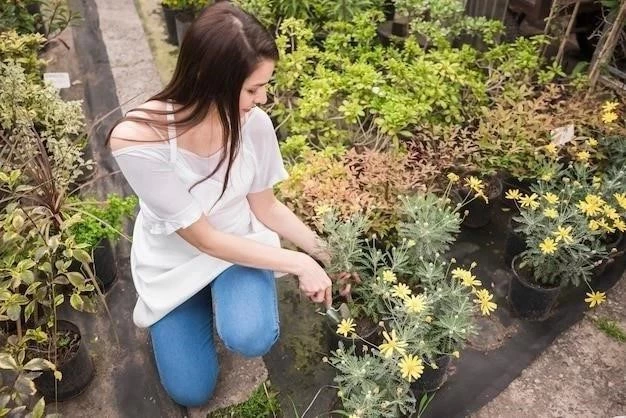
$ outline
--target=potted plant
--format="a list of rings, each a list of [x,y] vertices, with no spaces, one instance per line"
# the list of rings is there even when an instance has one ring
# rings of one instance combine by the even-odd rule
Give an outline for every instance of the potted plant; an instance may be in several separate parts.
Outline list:
[[[72,207],[81,214],[80,220],[72,227],[72,233],[75,237],[77,243],[87,245],[86,250],[91,254],[94,261],[92,268],[103,291],[109,290],[117,276],[117,268],[112,245],[120,237],[128,238],[122,233],[123,221],[134,213],[138,201],[135,196],[123,198],[118,195],[110,194],[104,202],[93,199],[72,199],[68,205]],[[81,264],[75,263],[70,269],[79,269]]]
[[[469,228],[479,228],[488,224],[493,216],[494,201],[499,198],[502,192],[502,183],[498,175],[493,175],[480,178],[476,172],[470,172],[465,177],[463,183],[459,182],[459,177],[454,173],[451,177],[456,180],[450,192],[453,199],[464,208],[464,215],[462,225]]]
[[[520,318],[540,320],[546,319],[556,302],[561,288],[570,285],[578,286],[583,281],[594,294],[590,281],[594,267],[607,258],[608,252],[598,239],[601,233],[597,228],[593,228],[587,217],[589,213],[602,209],[604,205],[602,198],[590,192],[581,201],[577,196],[580,192],[579,185],[566,178],[558,191],[541,181],[531,195],[521,194],[515,198],[521,213],[513,219],[520,224],[515,231],[522,233],[526,241],[526,249],[514,259],[511,266],[513,274],[509,290],[509,301],[512,309]]]

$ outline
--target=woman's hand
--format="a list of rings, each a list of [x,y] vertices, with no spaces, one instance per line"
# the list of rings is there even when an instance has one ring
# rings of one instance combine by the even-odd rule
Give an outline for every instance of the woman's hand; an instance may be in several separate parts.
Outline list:
[[[352,273],[348,272],[343,272],[332,276],[333,280],[337,281],[340,287],[339,294],[344,297],[350,302],[352,301],[351,292],[353,284],[360,284],[361,282],[360,276],[355,272]]]
[[[332,283],[330,278],[321,266],[311,257],[304,253],[298,253],[300,258],[299,263],[300,268],[295,273],[298,277],[300,290],[314,302],[319,303],[324,302],[327,308],[332,305]]]

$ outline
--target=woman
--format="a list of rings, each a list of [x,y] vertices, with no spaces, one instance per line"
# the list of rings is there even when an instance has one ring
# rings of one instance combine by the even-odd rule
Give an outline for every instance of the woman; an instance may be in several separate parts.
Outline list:
[[[109,138],[113,154],[128,182],[140,199],[140,210],[135,224],[131,257],[132,276],[139,298],[132,317],[139,327],[149,327],[157,366],[162,384],[176,402],[185,406],[200,406],[210,399],[217,381],[218,366],[213,337],[213,318],[218,333],[227,348],[248,357],[265,355],[277,339],[279,332],[275,271],[298,276],[300,288],[313,302],[331,304],[331,280],[311,255],[328,262],[328,255],[318,249],[318,236],[273,196],[272,187],[287,176],[270,119],[257,105],[267,102],[266,87],[272,76],[278,52],[273,38],[257,21],[228,2],[219,2],[205,9],[190,28],[184,38],[173,78],[165,88],[140,107],[132,111],[113,128]],[[307,253],[280,249],[279,236],[291,241]]]

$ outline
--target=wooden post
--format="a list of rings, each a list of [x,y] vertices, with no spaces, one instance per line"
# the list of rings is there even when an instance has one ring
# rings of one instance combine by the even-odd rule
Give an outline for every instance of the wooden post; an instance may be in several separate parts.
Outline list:
[[[560,65],[563,57],[566,44],[571,33],[579,10],[581,2],[582,1],[578,0],[575,5],[572,15],[569,21],[568,26],[565,33],[559,48],[555,61]]]
[[[621,32],[626,21],[626,1],[623,1],[617,10],[608,19],[606,28],[598,45],[592,61],[589,74],[590,86],[590,92],[594,89],[598,81],[602,69],[613,55],[615,47],[619,40]]]

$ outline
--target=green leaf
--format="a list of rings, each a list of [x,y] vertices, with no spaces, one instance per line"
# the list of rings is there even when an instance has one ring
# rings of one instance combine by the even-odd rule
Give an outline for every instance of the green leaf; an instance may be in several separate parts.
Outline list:
[[[7,316],[8,314],[10,320],[16,322],[21,319],[20,318],[21,311],[21,307],[19,304],[15,303],[11,303],[7,308]]]
[[[73,293],[70,298],[70,303],[73,308],[78,311],[83,311],[84,309],[84,303],[82,299],[78,293]]]
[[[74,258],[80,262],[86,264],[88,264],[92,262],[91,256],[85,251],[81,249],[76,249],[74,252]]]
[[[44,413],[45,407],[45,402],[43,397],[41,397],[38,402],[37,402],[33,408],[32,413],[32,418],[42,418]]]
[[[12,356],[7,353],[0,353],[0,369],[11,370],[18,370],[18,365],[14,358]]]
[[[64,295],[62,294],[60,294],[55,297],[55,306],[60,306],[64,301]]]
[[[51,362],[47,360],[40,358],[36,358],[31,360],[26,364],[24,365],[24,369],[31,371],[41,371],[51,369],[56,369],[55,365]]]
[[[66,275],[69,281],[73,286],[77,288],[81,288],[85,283],[85,278],[82,273],[74,272],[68,272],[64,275]]]
[[[28,321],[34,312],[37,301],[31,301],[31,302],[27,304],[24,310],[24,312],[25,320]]]

